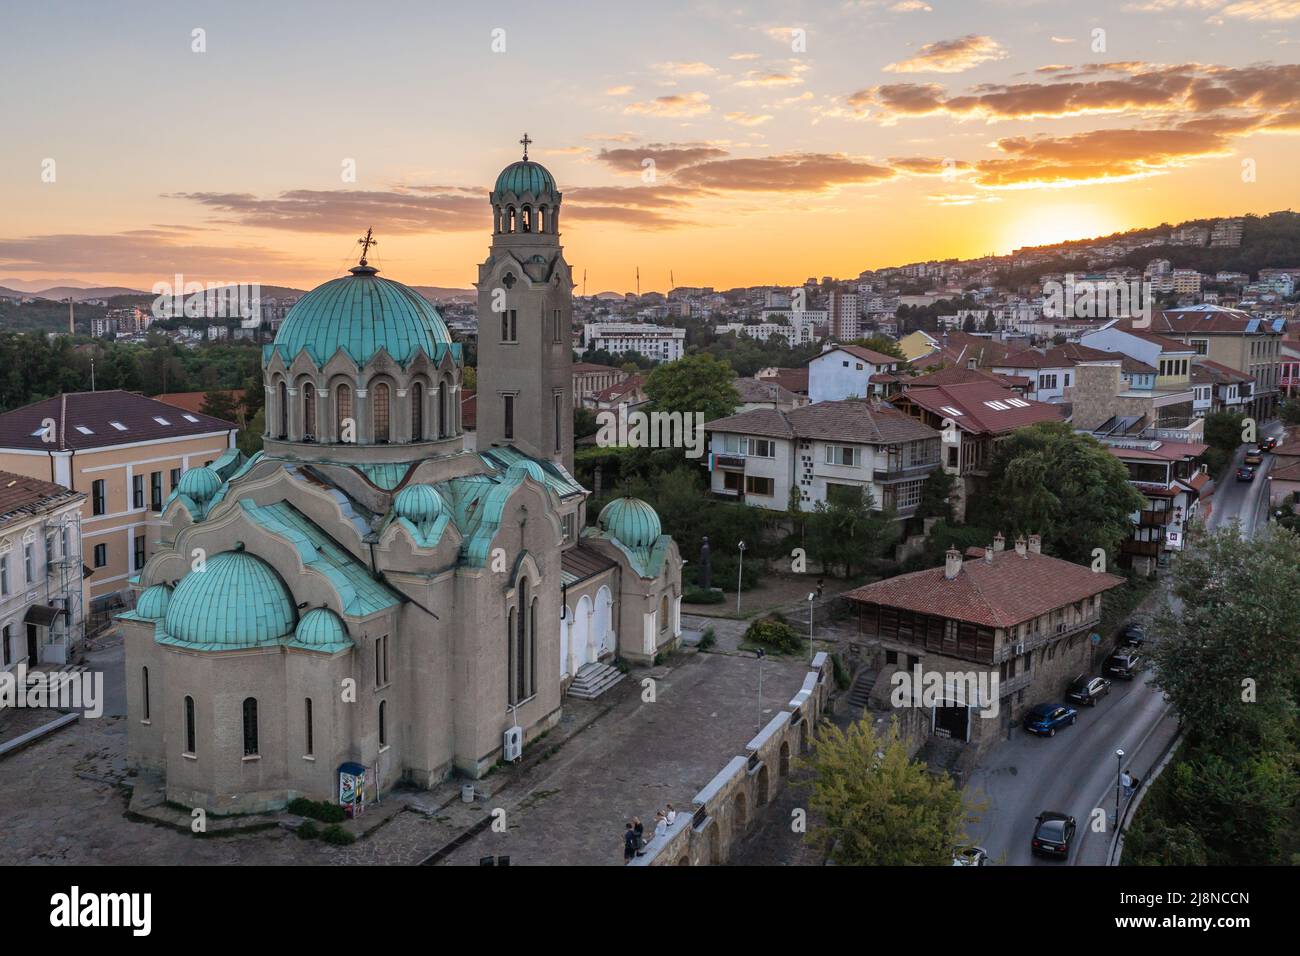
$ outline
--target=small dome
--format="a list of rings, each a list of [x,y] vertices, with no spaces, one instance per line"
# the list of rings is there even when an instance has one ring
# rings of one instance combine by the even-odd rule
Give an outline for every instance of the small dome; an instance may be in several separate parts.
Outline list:
[[[295,604],[286,586],[274,569],[262,559],[243,551],[226,551],[209,558],[203,570],[192,571],[182,579],[173,592],[165,614],[165,630],[175,642],[199,645],[220,645],[232,648],[257,646],[275,642],[292,631],[296,620]]]
[[[522,160],[513,163],[502,170],[496,182],[495,192],[499,193],[512,192],[519,196],[531,193],[535,195],[557,192],[555,180],[547,169],[538,163],[526,160]]]
[[[608,503],[598,516],[598,525],[602,530],[630,548],[650,548],[655,544],[662,532],[660,520],[653,508],[641,499],[625,496]]]
[[[171,587],[164,584],[159,584],[150,587],[143,591],[136,603],[135,612],[138,616],[156,620],[164,617],[168,608],[172,593]]]
[[[178,492],[201,504],[210,500],[219,490],[223,483],[220,477],[210,467],[194,467],[183,473],[177,485]]]
[[[545,471],[537,461],[522,459],[511,464],[506,473],[507,477],[521,478],[529,477],[540,483],[545,484]]]
[[[382,348],[397,362],[404,364],[421,350],[432,359],[436,359],[439,346],[449,346],[452,340],[444,321],[432,305],[412,289],[400,283],[379,277],[371,267],[355,267],[350,275],[328,281],[305,295],[290,309],[276,335],[272,349],[279,350],[285,363],[290,363],[305,349],[317,366],[323,366],[341,349],[358,365],[363,366]]]
[[[332,610],[323,607],[310,610],[302,616],[294,633],[294,643],[311,647],[323,647],[351,643],[350,638],[342,621]]]
[[[416,483],[403,489],[395,496],[393,506],[397,514],[417,525],[435,521],[443,511],[444,507],[442,498],[436,490],[428,484]]]

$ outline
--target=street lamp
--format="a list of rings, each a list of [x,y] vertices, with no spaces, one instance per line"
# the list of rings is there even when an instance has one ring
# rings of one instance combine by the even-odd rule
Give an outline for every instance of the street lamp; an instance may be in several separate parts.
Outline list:
[[[741,600],[741,587],[743,580],[743,556],[746,549],[745,541],[741,540],[738,545],[739,550],[738,573],[738,579],[736,605],[736,612],[738,617],[740,616]]]
[[[1125,752],[1121,749],[1116,749],[1115,754],[1117,761],[1116,809],[1115,822],[1116,829],[1118,832],[1120,817],[1120,804],[1122,788],[1122,764]]]
[[[816,592],[809,592],[807,598],[809,605],[809,662],[811,663],[814,657],[813,640],[813,623],[814,601],[816,596]]]

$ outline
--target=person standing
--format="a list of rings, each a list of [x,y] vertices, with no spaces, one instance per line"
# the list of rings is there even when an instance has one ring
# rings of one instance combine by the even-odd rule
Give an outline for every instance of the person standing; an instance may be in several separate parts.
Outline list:
[[[674,824],[677,814],[672,804],[668,802],[664,812],[666,823],[670,827]]]
[[[656,817],[656,822],[652,840],[661,841],[666,837],[668,826],[665,813],[662,811],[658,811]]]
[[[637,848],[637,837],[632,822],[628,821],[626,825],[624,836],[624,856],[625,864],[631,861],[636,854]]]
[[[1120,781],[1125,799],[1131,798],[1134,788],[1133,778],[1127,769],[1121,772]]]
[[[641,855],[644,851],[645,844],[644,833],[644,827],[638,816],[633,818],[636,855]]]

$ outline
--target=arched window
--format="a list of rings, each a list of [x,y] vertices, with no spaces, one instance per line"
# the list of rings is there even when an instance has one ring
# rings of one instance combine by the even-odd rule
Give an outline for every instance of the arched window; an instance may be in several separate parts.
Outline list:
[[[387,443],[390,439],[390,393],[389,386],[385,383],[379,383],[374,386],[373,395],[373,440],[377,443]]]
[[[258,743],[258,723],[257,702],[255,698],[249,697],[244,700],[242,705],[243,717],[243,748],[245,756],[253,756],[259,754]]]
[[[191,754],[196,753],[196,724],[194,699],[190,696],[185,696],[184,701],[185,745],[185,752]]]
[[[345,441],[344,436],[347,421],[354,418],[353,411],[353,399],[351,386],[345,384],[341,384],[335,387],[336,437],[338,441]],[[355,422],[353,422],[352,439],[355,440]]]
[[[303,415],[303,440],[314,440],[316,435],[317,410],[316,405],[316,390],[312,382],[305,382],[302,387]]]
[[[422,441],[424,437],[423,415],[424,389],[423,384],[418,382],[413,385],[411,392],[411,441]]]
[[[281,380],[278,387],[278,416],[279,426],[277,438],[286,439],[288,435],[288,401],[287,386],[285,381]]]
[[[517,657],[515,649],[517,637],[516,630],[516,611],[513,607],[509,612],[507,626],[507,703],[514,704],[518,702],[516,694],[516,663]]]
[[[530,603],[529,617],[528,678],[528,689],[530,697],[536,693],[536,646],[539,600],[535,596]]]
[[[146,721],[150,720],[150,698],[149,671],[147,666],[142,668],[142,719]]]
[[[438,389],[438,434],[440,438],[444,438],[448,436],[448,416],[447,412],[449,399],[447,382],[443,380]]]
[[[532,210],[530,205],[526,204],[522,207],[522,232],[527,233],[532,232]]]
[[[659,629],[662,631],[666,630],[668,626],[669,605],[667,595],[664,595],[661,600]]]
[[[516,216],[516,209],[512,206],[508,206],[506,210],[506,217],[507,227],[506,231],[509,233],[515,233],[517,223]]]
[[[516,696],[518,700],[522,700],[529,696],[528,691],[528,652],[527,648],[529,635],[528,592],[528,583],[526,578],[519,583],[519,604],[520,612],[517,617],[516,660],[516,681],[517,685]]]
[[[387,729],[387,724],[386,701],[381,701],[379,705],[378,718],[379,742],[381,747],[386,746],[388,742]]]
[[[310,756],[314,755],[314,749],[313,700],[308,696],[305,700],[305,745],[304,756]]]
[[[544,205],[537,208],[537,232],[545,234],[547,226],[546,220],[548,211],[547,207]]]

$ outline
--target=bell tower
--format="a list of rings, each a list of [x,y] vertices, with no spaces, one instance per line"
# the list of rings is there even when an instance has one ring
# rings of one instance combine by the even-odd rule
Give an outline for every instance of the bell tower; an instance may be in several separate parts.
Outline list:
[[[558,239],[561,196],[548,169],[528,159],[529,136],[523,135],[523,158],[502,170],[490,195],[493,229],[488,258],[478,267],[477,437],[479,450],[510,444],[536,458],[548,459],[573,470],[572,319],[572,276]]]

